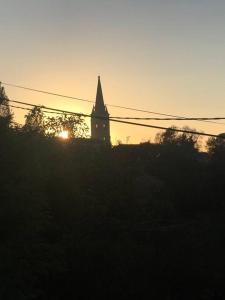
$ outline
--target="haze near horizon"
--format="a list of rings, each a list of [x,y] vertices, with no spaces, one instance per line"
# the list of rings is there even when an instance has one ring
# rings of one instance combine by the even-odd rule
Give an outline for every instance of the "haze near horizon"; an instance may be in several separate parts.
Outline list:
[[[224,116],[225,106],[224,98],[225,60],[225,3],[221,1],[198,0],[180,1],[131,1],[88,1],[30,0],[1,1],[1,26],[0,30],[2,43],[1,81],[8,82],[87,99],[94,99],[96,94],[97,76],[101,75],[105,103],[133,107],[182,116]],[[34,103],[78,112],[91,113],[92,104],[34,93],[9,87],[5,87],[8,97]],[[113,144],[118,140],[124,142],[130,137],[129,142],[134,143],[155,138],[155,130],[124,125],[111,124],[111,134]],[[148,123],[164,126],[176,125],[180,127],[186,125],[210,133],[217,134],[225,131],[225,125],[195,122],[152,122]],[[143,114],[125,111],[109,107],[110,116],[151,116]],[[14,110],[17,122],[23,122],[24,111]]]

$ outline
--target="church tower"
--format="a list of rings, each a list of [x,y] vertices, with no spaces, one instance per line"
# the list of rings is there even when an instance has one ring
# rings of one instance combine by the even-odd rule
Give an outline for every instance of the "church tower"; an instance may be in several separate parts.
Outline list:
[[[97,88],[96,101],[94,106],[93,107],[91,115],[91,138],[95,140],[97,140],[110,144],[110,129],[109,114],[107,108],[104,103],[104,101],[101,84],[100,77],[99,75],[98,80],[98,84]],[[96,118],[99,117],[101,118]]]

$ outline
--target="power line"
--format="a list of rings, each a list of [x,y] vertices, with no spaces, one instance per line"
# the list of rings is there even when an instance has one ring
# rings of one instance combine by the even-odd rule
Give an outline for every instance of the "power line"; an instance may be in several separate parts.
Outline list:
[[[9,83],[1,82],[3,84],[7,86],[9,86],[18,88],[27,90],[40,93],[56,96],[60,97],[67,98],[75,100],[87,102],[91,103],[95,103],[94,101],[86,99],[84,99],[72,96],[65,95],[52,92],[30,88],[22,86]]]
[[[109,118],[110,120],[114,119],[121,120],[144,120],[167,121],[169,120],[174,121],[178,120],[185,121],[195,120],[193,121],[204,120],[225,120],[225,117],[207,117],[201,118],[197,117],[189,118],[152,118],[132,117],[115,117],[113,116]],[[20,109],[29,110],[33,110],[31,109],[17,106],[13,105],[7,105],[10,107]],[[57,112],[49,111],[44,111],[42,112],[49,113],[55,113]],[[61,114],[65,113],[64,112],[63,109],[60,113]],[[31,104],[32,106],[36,106],[37,105]],[[44,106],[37,106],[40,107],[44,108]],[[12,102],[14,101],[10,100],[8,101]],[[18,102],[24,104],[24,103],[17,101]],[[223,124],[225,123],[221,123],[219,124]],[[3,103],[2,105],[4,105]]]
[[[192,120],[196,121],[215,120],[225,120],[225,117],[202,117],[180,118],[152,118],[134,117],[109,117],[114,119],[131,120],[154,120],[158,121],[171,120],[189,121]],[[224,124],[225,126],[225,123],[217,123],[222,125]]]
[[[190,134],[194,134],[204,136],[220,138],[225,139],[225,137],[217,135],[207,133],[199,132],[191,130],[177,129],[178,128],[169,127],[165,127],[152,125],[139,123],[127,121],[118,120],[114,119],[110,119],[110,121],[112,121],[127,124],[146,127],[157,129],[165,130],[169,130],[177,132],[187,133]]]
[[[87,117],[91,117],[91,115],[80,113],[75,112],[71,112],[64,110],[53,108],[41,105],[37,105],[26,102],[19,101],[17,100],[7,99],[9,102],[16,103],[29,106],[34,107],[36,107],[49,110],[51,110],[47,112],[53,111],[56,112],[67,113],[67,114],[80,116]],[[95,118],[99,118],[101,117],[97,117]],[[18,105],[17,108],[19,108]]]
[[[0,105],[11,107],[9,108],[13,108],[20,109],[30,111],[33,109],[19,106],[12,105],[2,104]]]
[[[93,118],[105,120],[109,120],[113,122],[125,124],[151,128],[163,130],[169,130],[177,132],[181,132],[190,134],[194,134],[204,136],[220,138],[225,139],[225,137],[213,134],[201,132],[198,132],[193,130],[189,130],[181,129],[170,127],[171,128],[159,126],[147,124],[140,123],[127,121],[108,118],[100,116],[96,116]],[[72,112],[44,106],[36,105],[29,103],[24,102],[15,100],[12,100],[8,99],[9,102],[11,102],[26,105],[34,107],[38,107],[44,109],[46,109],[52,111],[59,112],[72,115],[83,117],[87,117],[91,118],[92,116],[87,114],[81,113]]]
[[[32,111],[32,108],[30,108],[18,106],[12,105],[2,104],[0,105],[8,106],[12,108],[20,109],[28,111]],[[59,114],[63,114],[63,112],[59,112],[49,111],[42,110],[42,112],[47,113]],[[41,106],[36,106],[41,108],[43,107]],[[33,105],[34,108],[36,105]]]
[[[91,103],[95,103],[95,101],[66,95],[56,93],[48,91],[41,90],[27,87],[9,83],[1,82],[4,85],[13,87],[27,90],[40,93],[66,98],[81,101]],[[111,104],[106,104],[106,105],[111,107],[123,109],[128,110],[145,113],[157,115],[161,115],[162,116],[176,118],[179,120],[185,120],[188,118],[176,115],[166,114],[152,111],[123,106]],[[196,117],[195,121],[202,122],[212,123],[221,125],[225,125],[225,124],[219,122],[211,121],[208,119],[204,120],[204,117],[202,120],[198,118],[198,120]],[[137,118],[133,118],[131,119],[135,119]]]

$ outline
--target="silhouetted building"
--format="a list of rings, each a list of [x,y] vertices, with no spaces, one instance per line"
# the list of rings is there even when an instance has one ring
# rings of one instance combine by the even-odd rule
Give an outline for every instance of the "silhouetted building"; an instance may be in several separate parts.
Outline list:
[[[96,140],[104,142],[108,144],[110,144],[110,129],[109,114],[107,108],[104,103],[104,101],[101,84],[100,77],[99,75],[98,80],[98,82],[96,98],[96,102],[93,108],[91,116],[91,139]]]

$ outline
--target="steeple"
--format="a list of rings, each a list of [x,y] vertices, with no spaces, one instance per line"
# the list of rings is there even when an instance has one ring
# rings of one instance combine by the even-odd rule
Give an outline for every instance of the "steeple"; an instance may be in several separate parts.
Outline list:
[[[98,82],[97,89],[96,98],[95,109],[98,110],[102,110],[104,111],[105,109],[104,100],[102,91],[101,82],[100,76],[98,76]]]
[[[110,144],[110,132],[109,115],[108,111],[104,103],[104,101],[101,83],[100,76],[98,76],[98,80],[96,97],[96,101],[92,111],[91,118],[91,135],[92,139],[103,141],[106,143]]]

